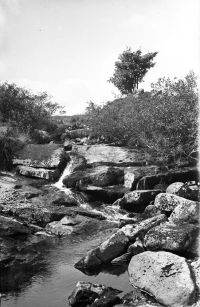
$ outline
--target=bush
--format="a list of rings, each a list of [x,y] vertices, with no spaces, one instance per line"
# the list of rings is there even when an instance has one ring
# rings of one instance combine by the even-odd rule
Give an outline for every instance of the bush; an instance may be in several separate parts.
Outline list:
[[[1,134],[0,137],[0,169],[3,170],[10,170],[12,167],[12,160],[15,153],[17,151],[23,147],[24,146],[24,142],[18,138],[16,138],[16,135],[12,129],[8,129],[6,132]]]
[[[162,160],[166,161],[170,159],[176,161],[188,155],[190,151],[197,147],[197,138],[198,128],[197,124],[198,116],[198,94],[195,74],[191,72],[183,79],[176,79],[172,80],[163,78],[158,80],[158,82],[152,85],[152,90],[148,92],[141,91],[134,95],[129,95],[125,98],[117,99],[102,106],[98,106],[91,102],[88,107],[86,112],[87,118],[87,123],[95,137],[103,138],[107,142],[113,142],[131,147],[141,146],[147,152],[157,156]]]
[[[6,82],[0,85],[0,117],[3,122],[9,123],[21,132],[31,133],[35,129],[47,130],[52,129],[52,114],[60,108],[57,103],[53,103],[50,98],[46,92],[41,93],[36,95],[25,89],[14,84],[10,84]]]

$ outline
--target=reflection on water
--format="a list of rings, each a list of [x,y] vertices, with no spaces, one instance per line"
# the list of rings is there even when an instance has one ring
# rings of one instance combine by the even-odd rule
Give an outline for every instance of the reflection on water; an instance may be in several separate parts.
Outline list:
[[[97,238],[93,238],[88,241],[71,242],[69,239],[64,239],[55,245],[54,246],[50,245],[46,247],[38,261],[32,264],[14,268],[0,272],[0,293],[4,294],[1,300],[1,307],[60,307],[69,306],[68,303],[67,298],[72,291],[79,280],[105,284],[126,291],[130,291],[131,289],[128,280],[126,268],[114,266],[105,266],[100,273],[94,272],[95,275],[89,276],[74,268],[74,264],[83,256],[84,256],[86,251],[93,247],[98,245],[101,239]]]

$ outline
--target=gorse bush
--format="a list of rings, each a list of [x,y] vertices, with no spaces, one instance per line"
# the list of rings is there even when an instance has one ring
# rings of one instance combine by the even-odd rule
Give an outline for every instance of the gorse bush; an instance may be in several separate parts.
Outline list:
[[[131,147],[139,146],[146,151],[161,157],[163,159],[169,159],[176,160],[184,156],[187,156],[189,152],[197,147],[198,119],[198,94],[195,74],[191,72],[183,79],[176,79],[172,80],[164,78],[158,80],[158,82],[152,85],[152,90],[148,92],[141,91],[134,95],[129,95],[125,98],[117,99],[102,106],[98,106],[91,102],[87,109],[87,122],[94,136],[102,138],[107,142],[113,142]]]

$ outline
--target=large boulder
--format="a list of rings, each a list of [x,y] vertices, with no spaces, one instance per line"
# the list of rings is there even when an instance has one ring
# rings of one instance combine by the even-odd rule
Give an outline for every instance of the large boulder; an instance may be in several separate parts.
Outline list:
[[[126,210],[129,211],[138,213],[139,212],[143,212],[146,207],[149,203],[155,199],[156,195],[157,195],[162,191],[158,190],[134,190],[136,191],[129,192],[125,194],[123,198],[120,198],[122,199],[118,201],[118,204],[121,208]]]
[[[124,173],[122,172],[124,171],[119,168],[110,167],[104,166],[98,166],[100,167],[95,167],[91,169],[90,168],[85,170],[86,171],[76,171],[69,175],[63,179],[63,183],[66,187],[71,188],[79,187],[80,186],[91,185],[101,187],[110,186],[123,183],[123,179]]]
[[[75,289],[74,290],[68,298],[70,306],[74,307],[99,306],[114,306],[110,304],[105,305],[105,300],[108,302],[112,299],[113,302],[118,303],[120,302],[119,296],[116,300],[118,294],[122,292],[122,291],[108,287],[98,284],[94,284],[87,282],[78,282]]]
[[[97,247],[91,250],[79,261],[75,264],[75,267],[79,269],[91,269],[104,263],[108,263],[115,258],[123,254],[126,250],[128,246],[129,240],[127,236],[125,235],[123,231],[119,231],[114,234],[107,240],[105,241]]]
[[[183,202],[176,206],[169,218],[169,221],[173,223],[197,223],[195,224],[199,223],[199,215],[200,203],[191,201],[187,203]]]
[[[173,194],[165,193],[161,193],[156,196],[154,204],[157,208],[164,212],[170,213],[179,205],[186,206],[184,207],[190,206],[194,204],[196,204],[196,202],[177,196]]]
[[[158,302],[167,306],[175,307],[180,306],[187,306],[194,301],[195,285],[192,279],[190,270],[186,261],[184,258],[171,253],[162,251],[158,252],[153,252],[147,251],[137,255],[132,258],[128,268],[130,279],[130,283],[135,287],[145,291],[150,294],[154,296]]]
[[[186,252],[186,251],[190,252],[190,248],[197,238],[199,232],[199,228],[197,226],[189,224],[175,225],[167,222],[159,225],[149,230],[145,236],[144,241],[144,245],[147,250],[157,251],[158,250],[163,250],[177,252]]]

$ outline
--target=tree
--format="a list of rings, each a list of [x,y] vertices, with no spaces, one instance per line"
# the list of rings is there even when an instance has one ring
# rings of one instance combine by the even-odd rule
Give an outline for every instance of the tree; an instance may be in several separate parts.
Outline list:
[[[156,56],[158,52],[149,53],[142,55],[141,49],[136,51],[137,52],[132,52],[131,48],[127,48],[119,57],[119,60],[115,62],[115,69],[113,75],[108,81],[114,84],[119,90],[123,94],[130,94],[134,92],[136,87],[138,90],[138,85],[142,80],[146,74],[149,69],[155,65],[153,62],[154,57]]]

